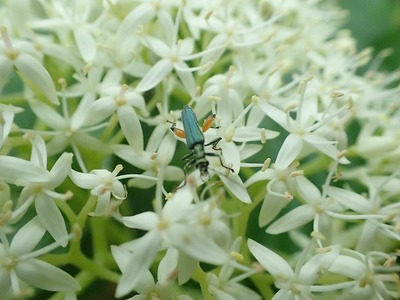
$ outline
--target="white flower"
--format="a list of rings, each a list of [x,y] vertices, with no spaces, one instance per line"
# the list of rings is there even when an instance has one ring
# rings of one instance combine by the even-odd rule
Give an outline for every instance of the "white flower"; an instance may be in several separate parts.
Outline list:
[[[108,117],[113,113],[116,112],[122,130],[129,144],[137,151],[141,151],[143,148],[143,135],[140,123],[137,114],[133,108],[134,107],[138,108],[144,116],[148,116],[143,97],[139,94],[135,92],[126,85],[122,85],[121,87],[110,87],[103,91],[104,96],[94,102],[88,107],[89,113],[86,114],[84,125],[91,125],[96,124]]]
[[[343,295],[340,299],[346,300],[355,299],[398,299],[400,295],[398,288],[400,282],[398,274],[398,267],[393,266],[393,258],[386,253],[374,251],[364,256],[359,252],[347,250],[346,253],[339,255],[334,261],[328,270],[347,277],[351,280],[342,282],[342,288],[345,288]],[[384,265],[389,262],[387,266]]]
[[[380,191],[371,184],[369,184],[369,197],[367,199],[361,195],[351,191],[332,186],[326,187],[326,193],[336,202],[346,208],[356,212],[356,214],[349,214],[346,218],[355,220],[360,219],[366,220],[359,238],[356,249],[361,252],[371,249],[371,241],[375,240],[382,234],[390,239],[400,241],[400,234],[398,228],[398,223],[400,220],[400,204],[398,203],[383,204],[384,197],[380,195]],[[382,238],[380,238],[380,243],[383,243]]]
[[[63,115],[59,114],[56,110],[44,103],[33,100],[29,102],[31,108],[37,117],[45,124],[50,127],[49,131],[40,132],[40,134],[54,136],[51,141],[47,143],[47,147],[49,154],[59,153],[68,146],[72,146],[72,148],[80,166],[83,170],[87,170],[81,158],[78,146],[96,151],[108,151],[107,147],[99,139],[87,133],[96,129],[95,127],[83,127],[83,122],[87,114],[91,112],[86,109],[81,109],[80,106],[86,107],[87,103],[84,101],[80,102],[73,115],[69,116],[67,107],[63,108]]]
[[[111,196],[115,197],[118,200],[122,200],[126,198],[126,192],[125,188],[122,183],[118,179],[118,174],[122,169],[122,165],[117,165],[112,173],[108,171],[103,169],[93,170],[89,173],[82,173],[72,170],[70,174],[71,180],[78,186],[85,189],[91,189],[91,194],[98,197],[98,199],[95,211],[89,215],[98,216],[105,215],[110,212]]]
[[[121,270],[123,274],[118,284],[116,292],[117,297],[123,296],[136,287],[139,282],[142,275],[148,269],[162,245],[176,248],[183,252],[187,255],[197,260],[213,264],[222,264],[228,257],[224,249],[221,248],[216,237],[220,240],[221,234],[229,234],[229,230],[222,228],[218,220],[213,221],[210,217],[201,212],[196,205],[191,204],[192,198],[191,193],[188,188],[182,188],[177,191],[172,199],[168,200],[161,212],[157,213],[148,211],[140,214],[128,217],[122,217],[122,220],[127,227],[137,229],[148,231],[144,236],[120,247],[128,248],[132,252],[130,256],[129,261]]]
[[[34,49],[32,44],[24,41],[14,40],[12,42],[5,27],[0,27],[0,33],[2,36],[2,43],[0,43],[0,91],[1,91],[14,67],[23,75],[23,78],[40,90],[47,99],[54,104],[58,104],[55,86],[54,86],[53,81],[48,72],[43,66],[39,60],[38,55]]]
[[[230,249],[231,257],[220,269],[218,276],[211,272],[207,273],[207,280],[210,293],[218,300],[227,300],[242,299],[257,300],[262,298],[257,293],[240,283],[240,281],[254,273],[254,270],[238,263],[244,257],[240,254],[239,254],[242,238],[238,237],[232,244]],[[246,273],[244,273],[231,278],[236,268]]]
[[[169,165],[174,155],[176,144],[176,140],[170,132],[169,126],[165,124],[158,125],[153,131],[149,139],[145,149],[143,149],[143,140],[135,139],[133,145],[113,145],[112,149],[115,154],[124,160],[137,168],[145,170],[142,174],[143,176],[156,177],[162,181],[166,180],[171,181],[177,181],[183,178],[183,171],[177,167]],[[153,186],[155,182],[144,180],[138,176],[138,178],[131,179],[129,182],[129,186],[134,186],[140,188],[148,188]]]
[[[299,105],[296,111],[296,118],[292,119],[289,109],[285,112],[272,105],[265,102],[259,102],[260,107],[264,112],[268,116],[290,133],[281,146],[277,161],[281,161],[282,168],[289,166],[294,160],[299,159],[301,154],[304,154],[307,145],[320,151],[334,160],[344,164],[349,162],[339,151],[334,145],[337,141],[330,141],[315,131],[326,125],[328,121],[345,111],[347,107],[343,107],[333,112],[324,111],[319,120],[316,112],[317,102],[315,101],[310,104],[305,101],[305,91],[307,82],[311,78],[306,78],[301,84],[301,95]]]
[[[304,176],[297,171],[298,163],[296,162],[288,166],[282,165],[283,162],[277,160],[275,164],[273,164],[269,168],[270,159],[267,159],[262,169],[253,175],[245,182],[245,186],[247,187],[256,182],[263,180],[269,180],[266,186],[267,193],[266,194],[263,202],[261,208],[258,221],[261,227],[266,225],[272,221],[279,213],[293,198],[296,191],[295,178],[298,176]],[[278,158],[280,157],[278,153]]]
[[[44,18],[36,19],[29,21],[30,26],[36,30],[41,30],[52,31],[55,33],[62,43],[70,43],[71,35],[81,57],[85,62],[90,63],[95,60],[97,53],[97,49],[96,40],[94,36],[99,33],[98,23],[104,22],[107,10],[105,9],[97,10],[94,1],[90,0],[89,1],[79,2],[71,6],[61,2],[40,2],[43,10],[48,15]]]
[[[308,248],[304,249],[304,255],[301,256],[299,262],[297,262],[295,270],[280,256],[269,249],[254,241],[249,238],[248,245],[250,251],[261,265],[275,278],[275,285],[279,290],[271,300],[283,299],[288,300],[293,299],[313,299],[313,291],[317,292],[326,288],[327,291],[336,289],[333,284],[332,287],[319,285],[316,284],[317,281],[328,269],[332,265],[339,254],[340,246],[334,245],[324,250],[326,251],[316,254],[312,253],[312,246],[316,244],[312,240]],[[307,254],[312,254],[311,258],[306,260]]]
[[[1,242],[0,245],[0,288],[2,296],[6,296],[10,291],[16,297],[23,296],[24,292],[21,288],[22,283],[26,283],[36,288],[52,291],[67,291],[72,292],[79,289],[79,285],[74,278],[62,270],[50,264],[35,258],[49,252],[58,247],[58,243],[51,244],[41,249],[34,250],[44,235],[46,231],[38,217],[35,217],[20,228],[13,238],[10,244],[4,234],[0,233]],[[67,243],[68,237],[67,235],[61,243]]]
[[[41,137],[37,136],[32,140],[32,147],[31,160],[27,161],[9,156],[0,156],[0,163],[2,167],[0,170],[0,178],[8,182],[24,186],[24,188],[21,192],[18,201],[18,206],[12,213],[11,220],[14,222],[20,219],[31,205],[34,204],[38,217],[43,225],[53,238],[64,247],[69,243],[66,238],[68,235],[64,219],[54,199],[65,200],[70,197],[70,193],[62,194],[54,192],[54,189],[60,185],[68,175],[72,161],[72,154],[68,153],[63,153],[56,162],[50,171],[47,171],[47,153],[45,143]]]
[[[150,36],[143,36],[141,39],[142,43],[158,56],[161,57],[146,74],[136,88],[140,93],[151,89],[161,82],[162,80],[174,70],[177,74],[189,95],[193,96],[196,89],[196,84],[192,72],[200,68],[190,68],[188,64],[184,61],[192,60],[201,56],[202,53],[192,54],[194,47],[194,39],[188,38],[177,40],[178,31],[180,23],[181,12],[182,8],[179,6],[175,24],[170,15],[163,15],[163,17],[158,20],[161,24],[165,36],[165,40]]]
[[[193,300],[190,296],[182,295],[176,295],[177,291],[173,289],[175,287],[170,283],[175,279],[170,273],[167,281],[164,280],[162,271],[159,270],[163,268],[163,261],[161,261],[159,265],[158,274],[158,280],[156,283],[150,271],[148,270],[143,273],[137,285],[134,289],[138,294],[128,299],[133,300],[145,300],[150,298],[153,299],[168,299],[189,300]],[[122,272],[124,273],[127,265],[131,256],[131,252],[127,249],[123,247],[112,246],[111,248],[113,256]],[[163,260],[166,258],[171,258],[171,255],[166,254]],[[175,274],[177,269],[174,269]],[[171,248],[166,251],[168,252]]]

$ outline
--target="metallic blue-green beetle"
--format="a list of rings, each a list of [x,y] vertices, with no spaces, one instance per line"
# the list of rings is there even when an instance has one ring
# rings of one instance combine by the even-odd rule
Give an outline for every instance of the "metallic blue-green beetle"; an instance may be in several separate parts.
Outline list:
[[[220,155],[216,153],[205,152],[205,147],[212,145],[213,150],[221,151],[221,148],[217,148],[218,143],[223,138],[219,137],[206,144],[203,133],[210,128],[215,118],[215,114],[206,118],[201,129],[199,126],[197,118],[193,110],[190,106],[186,105],[183,109],[181,115],[184,130],[176,128],[175,124],[172,124],[171,129],[177,136],[186,139],[187,147],[192,151],[181,159],[186,161],[186,164],[184,168],[186,175],[188,170],[188,169],[194,166],[200,171],[201,178],[205,180],[209,178],[208,167],[209,163],[206,156],[215,156],[219,157],[220,162],[223,167],[233,172],[235,171],[224,164]]]

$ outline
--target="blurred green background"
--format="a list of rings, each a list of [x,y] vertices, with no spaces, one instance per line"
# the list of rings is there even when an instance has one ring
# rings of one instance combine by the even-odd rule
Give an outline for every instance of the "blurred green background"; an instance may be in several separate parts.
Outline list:
[[[350,29],[357,41],[359,50],[369,47],[375,48],[374,56],[381,50],[389,48],[394,50],[393,54],[385,60],[382,66],[384,70],[392,71],[399,69],[400,63],[400,0],[338,0],[338,3],[344,8],[350,11],[347,22],[345,26]]]

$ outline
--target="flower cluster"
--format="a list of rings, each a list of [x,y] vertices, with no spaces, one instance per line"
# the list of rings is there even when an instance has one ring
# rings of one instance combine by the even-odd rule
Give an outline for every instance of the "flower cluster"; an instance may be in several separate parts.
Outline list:
[[[40,300],[43,290],[54,292],[53,299],[76,299],[93,291],[92,299],[103,293],[131,299],[326,299],[398,299],[400,295],[399,265],[400,217],[399,187],[400,73],[381,73],[378,66],[388,53],[384,52],[373,58],[370,49],[357,52],[355,41],[347,31],[340,29],[346,13],[326,0],[289,1],[193,0],[117,0],[99,1],[6,0],[0,7],[0,299],[28,298]],[[100,287],[98,280],[109,283]]]

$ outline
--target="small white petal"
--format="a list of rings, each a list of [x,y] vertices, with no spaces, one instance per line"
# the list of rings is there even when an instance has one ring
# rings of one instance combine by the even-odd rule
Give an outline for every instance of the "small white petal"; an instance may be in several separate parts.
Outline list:
[[[169,247],[166,253],[161,261],[160,261],[158,269],[157,276],[158,281],[162,286],[166,286],[171,283],[175,279],[175,275],[178,263],[179,254],[178,250],[172,247]]]
[[[36,197],[35,201],[35,205],[36,211],[40,221],[54,239],[57,242],[63,247],[67,246],[68,242],[68,233],[66,227],[65,222],[61,213],[57,206],[51,198],[45,194],[42,193]]]
[[[29,259],[29,260],[18,262],[15,269],[18,277],[29,284],[35,287],[46,290],[53,291],[72,291],[80,289],[79,285],[75,279],[72,276],[58,268],[46,262],[35,259]]]
[[[98,196],[97,204],[94,212],[92,212],[88,215],[93,216],[101,216],[107,213],[110,203],[111,192],[105,192]]]
[[[267,193],[262,204],[259,216],[259,226],[262,227],[266,225],[274,219],[279,213],[288,203],[289,202],[286,198],[275,195],[274,195]],[[281,186],[284,193],[286,191],[286,187],[283,182],[279,182],[274,185],[277,186]]]
[[[0,156],[0,178],[5,181],[14,183],[16,181],[22,184],[25,182],[45,182],[48,180],[47,175],[47,171],[41,168],[35,164],[29,161],[24,160],[19,158],[8,156]]]
[[[343,255],[339,255],[334,261],[330,267],[329,270],[331,272],[343,275],[353,279],[357,279],[361,278],[364,274],[366,270],[366,266],[359,260],[355,258],[348,256]]]
[[[137,240],[136,246],[133,253],[130,258],[130,259],[126,266],[125,271],[122,275],[116,289],[116,297],[121,297],[125,295],[134,289],[140,281],[143,273],[147,271],[154,259],[159,249],[161,244],[161,240],[159,235],[157,231],[150,231],[144,236]]]
[[[139,152],[143,151],[143,134],[139,119],[134,109],[130,106],[118,107],[117,112],[118,116],[120,125],[125,137],[132,148]]]
[[[122,40],[126,39],[129,36],[134,34],[139,24],[146,24],[150,20],[156,15],[156,11],[150,3],[143,2],[141,5],[137,6],[134,10],[130,11],[128,15],[124,18],[120,25],[118,29],[117,36]]]
[[[179,61],[175,63],[175,70],[183,85],[190,96],[193,97],[196,91],[196,83],[194,79],[193,73],[189,70],[189,66],[184,62],[183,61]]]
[[[338,160],[338,158],[339,150],[334,146],[331,144],[333,143],[318,135],[313,133],[308,133],[302,136],[304,140],[305,141],[323,153],[335,160]],[[344,157],[340,157],[339,162],[343,164],[347,164],[351,162],[346,158]]]
[[[178,224],[174,224],[173,227],[166,234],[174,246],[188,255],[200,261],[216,265],[220,265],[227,261],[228,257],[229,257],[227,253],[214,242],[209,236],[209,235],[196,228],[190,228],[186,225]]]
[[[302,176],[295,176],[294,179],[296,185],[296,189],[299,194],[304,200],[305,201],[310,204],[315,205],[321,202],[321,193],[317,187],[309,180],[306,177]]]
[[[293,271],[289,264],[281,257],[274,252],[265,247],[258,243],[250,239],[248,241],[248,246],[250,251],[260,264],[270,273],[276,278],[290,280],[294,275]]]
[[[94,174],[88,173],[83,173],[72,170],[71,169],[70,176],[71,180],[78,186],[85,189],[92,189],[100,184],[101,184],[102,180],[100,177]]]
[[[144,40],[146,46],[158,56],[163,58],[167,58],[171,52],[170,48],[165,42],[160,39],[149,36],[145,36],[143,40]]]
[[[10,251],[13,255],[18,256],[31,252],[37,245],[45,234],[46,230],[40,222],[38,217],[34,217],[27,223],[21,228],[18,231],[15,235],[10,245]]]
[[[129,163],[143,170],[149,169],[153,166],[154,162],[155,161],[151,159],[151,154],[142,151],[138,152],[135,151],[131,146],[127,145],[113,145],[112,148],[113,152],[119,157]]]
[[[31,157],[30,161],[34,163],[40,167],[44,169],[47,169],[47,151],[45,143],[42,137],[38,135],[36,135],[32,143],[32,146]]]
[[[150,230],[156,227],[158,223],[159,222],[158,217],[154,212],[145,212],[129,217],[122,217],[122,222],[123,220],[124,225],[130,228],[145,230]]]
[[[138,85],[136,89],[139,92],[144,92],[149,90],[156,86],[158,84],[173,70],[173,66],[172,62],[168,59],[161,59],[153,66],[141,81]]]
[[[183,252],[179,252],[178,273],[178,283],[181,285],[185,283],[190,280],[195,270],[198,265],[198,261],[195,259],[189,256]]]
[[[281,147],[276,159],[275,165],[280,169],[286,169],[293,161],[297,159],[303,147],[303,142],[301,137],[297,134],[289,134],[286,138]]]
[[[96,43],[93,37],[89,31],[85,28],[84,27],[80,27],[73,31],[74,37],[76,43],[80,53],[84,61],[88,63],[93,62],[93,61],[96,56]]]
[[[247,127],[241,126],[243,127],[238,127],[235,129],[235,133],[233,137],[233,140],[237,142],[259,141],[261,140],[261,135],[262,129],[260,128],[251,127]],[[267,139],[272,139],[278,136],[279,132],[269,130],[265,130],[265,134]]]
[[[49,179],[47,183],[47,188],[52,189],[59,186],[65,179],[69,173],[71,169],[73,154],[64,152],[58,159],[50,171],[48,177]]]
[[[287,123],[287,114],[281,110],[274,106],[268,103],[264,102],[260,102],[259,104],[260,108],[264,111],[264,113],[272,119],[278,124],[286,130],[286,131],[291,132],[291,131]]]
[[[292,230],[306,224],[311,221],[314,217],[316,213],[314,209],[311,205],[302,205],[297,207],[286,214],[277,220],[273,223],[267,228],[266,232],[272,234],[278,234]]]
[[[35,59],[31,56],[26,54],[20,54],[14,62],[16,67],[22,74],[25,78],[29,80],[37,88],[38,88],[49,101],[55,104],[58,104],[58,99],[56,94],[56,90],[53,82],[47,70]]]
[[[332,245],[330,251],[323,253],[317,254],[312,257],[302,266],[299,274],[299,278],[301,278],[301,282],[306,285],[311,285],[315,283],[321,275],[321,273],[327,270],[332,264],[339,254],[340,248],[338,245]]]
[[[227,189],[241,201],[245,203],[252,203],[251,198],[246,188],[238,174],[230,174],[227,176],[221,175],[220,178],[225,185]]]
[[[73,138],[73,142],[82,147],[88,149],[98,152],[108,153],[109,149],[106,143],[105,145],[102,141],[95,137],[91,135],[84,132],[78,132],[74,132],[74,133],[72,137]],[[67,139],[68,144],[70,143]]]
[[[326,187],[326,191],[329,196],[342,205],[351,209],[356,212],[365,213],[371,213],[371,203],[366,199],[360,195],[350,191],[335,187],[330,186]]]
[[[89,113],[87,113],[84,123],[87,126],[99,123],[112,114],[116,109],[115,100],[110,97],[105,97],[97,100],[90,105],[89,109]]]
[[[49,106],[43,103],[43,102],[33,100],[29,102],[31,108],[41,121],[42,121],[47,125],[52,128],[60,131],[65,130],[67,129],[68,125],[65,119],[57,112]]]

